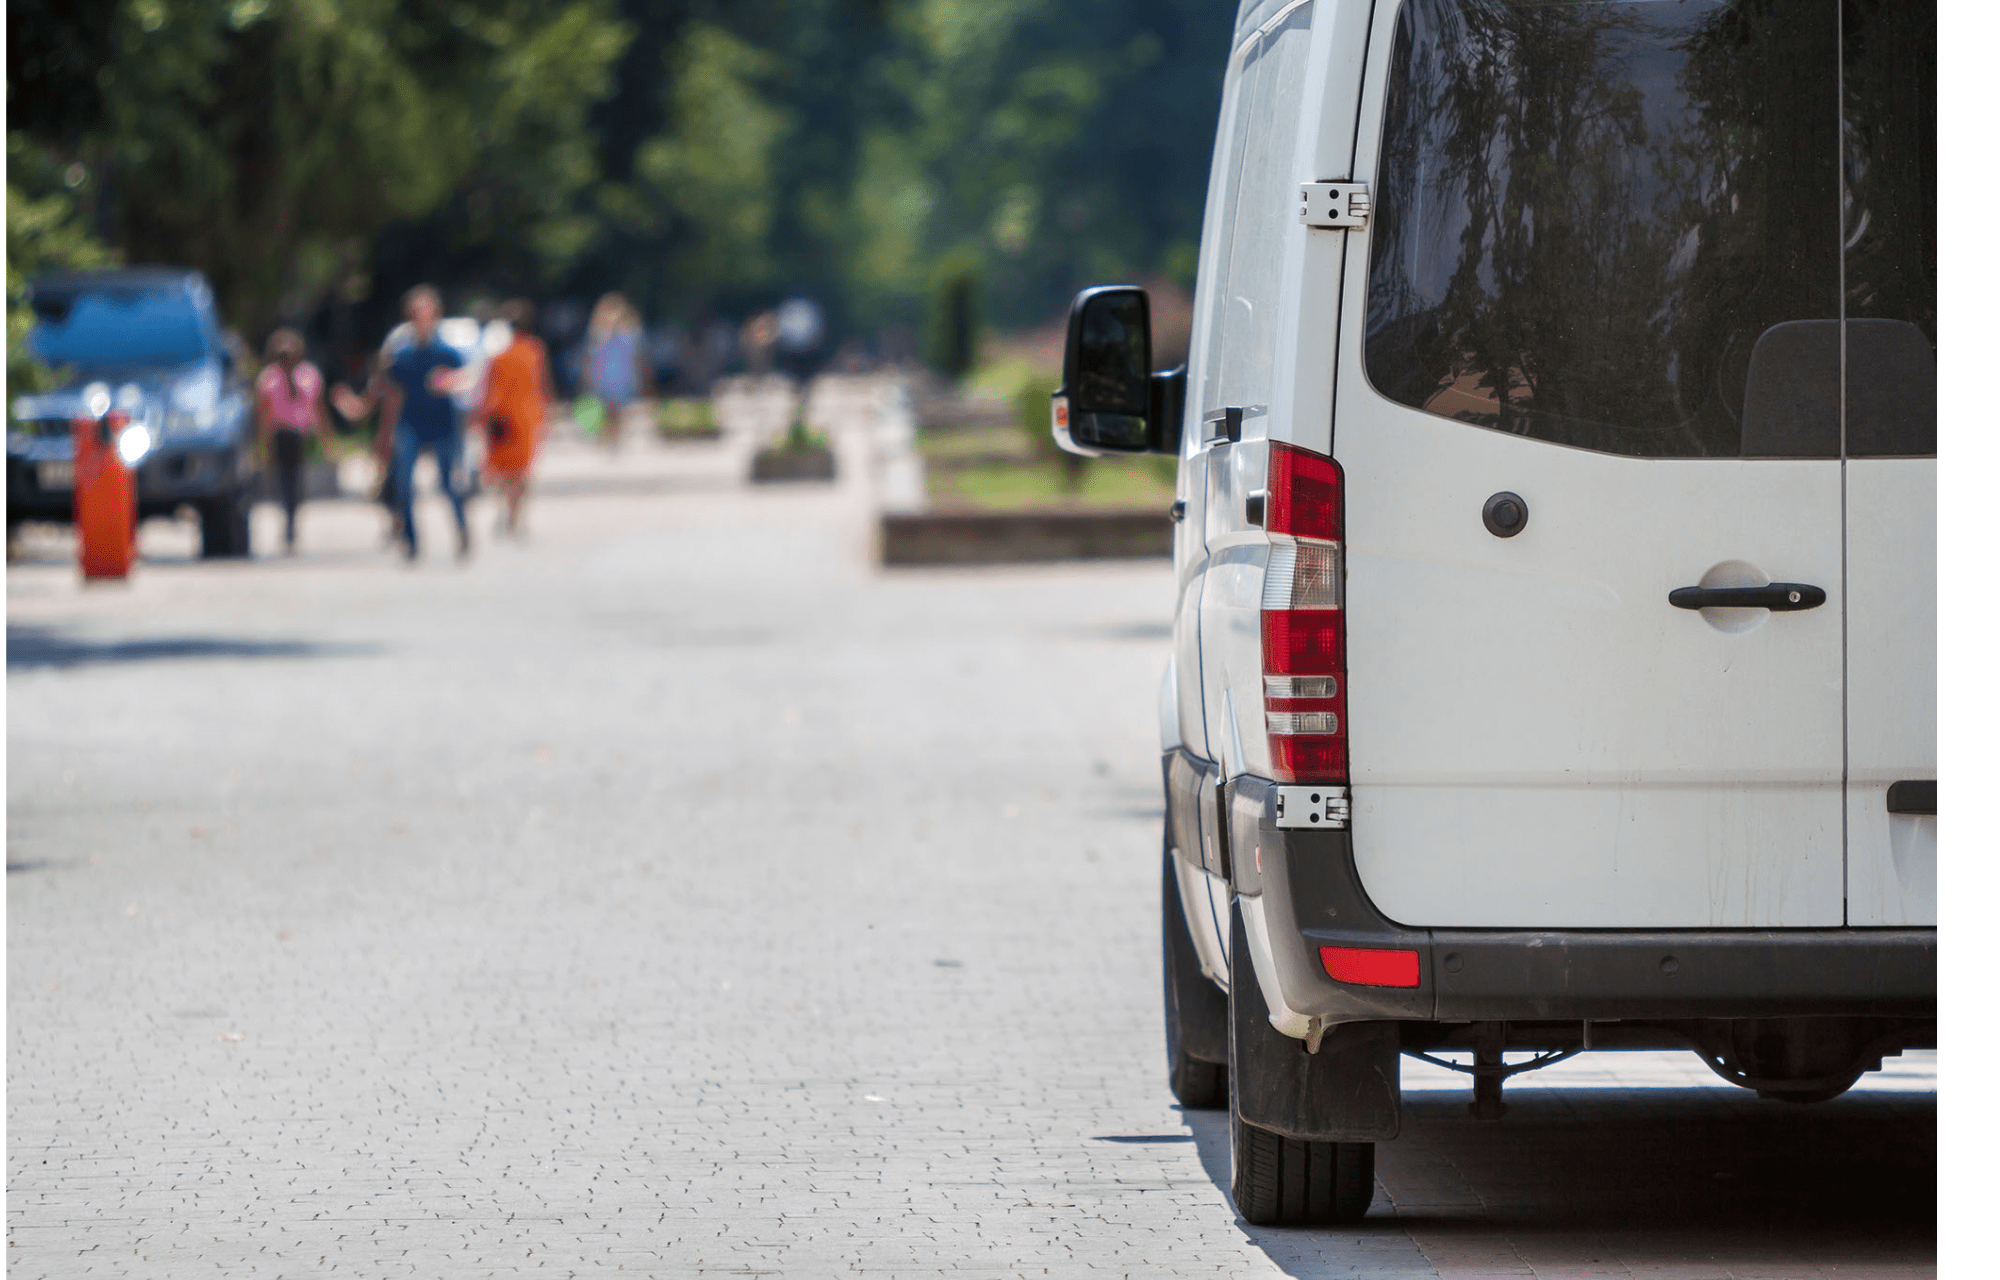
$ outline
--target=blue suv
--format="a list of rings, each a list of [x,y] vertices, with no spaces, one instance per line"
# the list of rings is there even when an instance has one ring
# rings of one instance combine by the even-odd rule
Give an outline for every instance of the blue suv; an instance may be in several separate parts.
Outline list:
[[[31,352],[61,373],[62,386],[46,394],[17,396],[11,407],[7,449],[7,517],[10,534],[23,520],[70,522],[74,471],[71,425],[88,400],[105,398],[130,419],[116,445],[134,474],[139,518],[173,514],[186,505],[200,513],[204,557],[238,557],[250,554],[248,515],[254,488],[253,420],[246,386],[217,323],[212,291],[201,272],[172,268],[134,268],[45,276],[29,286],[35,322],[28,339]]]

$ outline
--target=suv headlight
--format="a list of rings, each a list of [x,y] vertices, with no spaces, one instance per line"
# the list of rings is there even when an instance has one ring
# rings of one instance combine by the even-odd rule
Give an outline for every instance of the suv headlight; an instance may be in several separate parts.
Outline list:
[[[144,424],[135,423],[125,427],[117,437],[116,445],[119,456],[128,467],[137,465],[153,445],[151,433]]]
[[[220,376],[213,368],[203,367],[175,384],[169,393],[165,427],[169,434],[205,432],[215,428],[221,384]]]

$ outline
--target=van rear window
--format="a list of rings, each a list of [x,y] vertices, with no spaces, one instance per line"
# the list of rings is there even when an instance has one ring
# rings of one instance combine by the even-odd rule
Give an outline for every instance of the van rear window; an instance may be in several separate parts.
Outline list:
[[[1565,445],[1645,457],[1823,457],[1850,456],[1935,452],[1935,24],[1932,4],[1874,0],[1659,0],[1613,3],[1542,0],[1406,0],[1399,15],[1377,179],[1365,359],[1372,384],[1391,399],[1442,416]]]

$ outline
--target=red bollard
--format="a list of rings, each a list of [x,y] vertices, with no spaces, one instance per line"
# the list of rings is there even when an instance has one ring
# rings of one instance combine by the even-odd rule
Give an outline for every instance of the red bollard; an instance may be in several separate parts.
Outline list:
[[[82,416],[73,421],[74,461],[73,518],[78,537],[80,567],[86,580],[127,578],[136,556],[136,492],[131,472],[117,452],[116,439],[127,418],[123,411],[114,411],[101,420]]]

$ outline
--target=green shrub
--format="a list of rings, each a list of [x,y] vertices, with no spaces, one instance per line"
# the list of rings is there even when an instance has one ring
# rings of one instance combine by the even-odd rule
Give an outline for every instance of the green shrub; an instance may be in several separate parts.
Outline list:
[[[659,400],[656,404],[655,415],[657,428],[664,435],[685,434],[707,434],[715,429],[715,420],[712,402],[706,398],[680,397]]]
[[[783,452],[801,452],[827,449],[829,444],[823,435],[806,427],[802,416],[795,416],[786,435],[776,449]]]
[[[1051,396],[1062,380],[1059,371],[1023,370],[1012,396],[1017,424],[1031,442],[1037,456],[1060,464],[1064,491],[1074,494],[1082,490],[1086,468],[1090,459],[1064,451],[1056,443],[1052,433]]]

